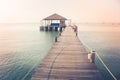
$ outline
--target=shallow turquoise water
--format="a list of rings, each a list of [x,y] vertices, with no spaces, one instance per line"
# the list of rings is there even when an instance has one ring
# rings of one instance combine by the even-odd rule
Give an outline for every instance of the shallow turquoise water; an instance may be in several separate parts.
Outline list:
[[[0,27],[0,80],[30,80],[31,77],[37,67],[40,63],[42,59],[43,59],[50,49],[52,45],[54,42],[54,38],[57,36],[58,32],[40,32],[39,29],[39,24],[1,24]]]
[[[37,67],[48,52],[54,42],[54,38],[57,36],[58,32],[40,32],[39,29],[39,24],[34,24],[30,23],[32,24],[0,24],[0,80],[30,80],[31,77]],[[120,27],[118,24],[117,26],[113,25],[78,25],[79,27],[79,35],[78,35],[81,41],[86,44],[92,49],[98,52],[104,62],[115,76],[118,80],[120,80],[120,69],[119,71],[120,63],[120,44],[119,46],[120,38]],[[101,69],[102,74],[103,73],[105,72],[101,65],[98,65],[99,69]],[[106,79],[109,80],[113,80],[111,79]]]
[[[119,45],[120,41],[120,25],[79,25],[79,37],[81,41],[91,48],[91,50],[95,50],[100,56],[104,62],[113,74],[117,79],[118,80],[120,80],[120,69],[119,71],[120,63],[120,43]],[[106,80],[113,80],[114,79],[110,79],[107,77],[109,76],[104,74],[105,72],[104,68],[102,68],[100,64],[98,64],[98,68],[100,69],[102,73],[106,78]]]

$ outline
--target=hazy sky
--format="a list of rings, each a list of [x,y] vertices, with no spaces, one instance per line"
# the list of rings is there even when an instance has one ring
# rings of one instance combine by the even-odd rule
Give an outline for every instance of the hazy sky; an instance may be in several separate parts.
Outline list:
[[[38,22],[42,19],[54,13],[57,13],[69,19],[72,19],[73,22],[105,22],[120,22],[120,0],[0,0],[0,22]]]

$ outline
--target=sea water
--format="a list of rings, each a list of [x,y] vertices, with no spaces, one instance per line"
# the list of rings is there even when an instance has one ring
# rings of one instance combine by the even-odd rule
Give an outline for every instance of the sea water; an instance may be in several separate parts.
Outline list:
[[[78,24],[79,28],[79,35],[78,35],[80,39],[83,43],[86,46],[90,48],[90,50],[95,50],[99,55],[105,64],[108,68],[113,74],[117,79],[118,80],[120,80],[120,69],[119,71],[120,65],[120,25],[116,24]],[[102,70],[100,71],[102,74],[105,78],[105,80],[113,80],[112,78],[108,78],[108,77],[108,73],[106,74],[105,73],[105,69],[103,68],[104,66],[101,67],[102,64],[97,64],[98,69]],[[106,76],[107,76],[106,78],[105,76]]]
[[[58,34],[59,33],[54,31],[52,32],[39,31],[39,24],[32,24],[34,23],[29,24],[25,24],[21,23],[23,24],[0,24],[0,80],[30,80],[31,77],[34,73],[36,69],[40,64],[40,63],[45,56],[46,56],[54,42],[54,39]],[[91,24],[84,25],[78,24],[79,28],[78,32],[78,36],[82,42],[91,48],[91,50],[95,50],[100,56],[101,58],[113,74],[118,80],[120,80],[120,69],[119,71],[120,63],[120,43],[119,45],[120,39],[120,25],[105,25],[95,24],[89,25]],[[105,72],[103,68],[105,66],[101,66],[102,64],[99,65],[97,64],[98,69],[102,71],[99,71],[104,75]],[[104,80],[111,80],[113,79],[107,78]]]
[[[53,32],[48,31],[48,32],[43,31],[39,31],[39,24],[25,24],[21,23],[23,24],[0,24],[0,80],[30,80],[31,77],[35,71],[35,69],[39,66],[41,61],[46,55],[49,51],[54,42],[55,37],[58,35],[58,32],[52,31]]]

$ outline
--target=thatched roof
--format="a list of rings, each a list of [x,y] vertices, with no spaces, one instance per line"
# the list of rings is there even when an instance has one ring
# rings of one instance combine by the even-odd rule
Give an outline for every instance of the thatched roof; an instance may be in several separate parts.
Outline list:
[[[55,14],[49,16],[43,19],[44,20],[68,20],[66,18],[59,15],[55,13]]]

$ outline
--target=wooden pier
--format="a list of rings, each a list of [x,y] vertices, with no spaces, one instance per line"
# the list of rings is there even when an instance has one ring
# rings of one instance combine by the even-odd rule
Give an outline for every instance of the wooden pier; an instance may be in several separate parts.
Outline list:
[[[76,34],[72,28],[70,27],[66,27],[64,31],[62,33],[57,40],[56,44],[55,42],[48,54],[43,60],[37,69],[35,73],[32,77],[31,80],[104,80],[99,71],[95,65],[94,63],[90,63],[90,62],[87,57],[87,53],[84,47],[81,42],[76,35]]]

